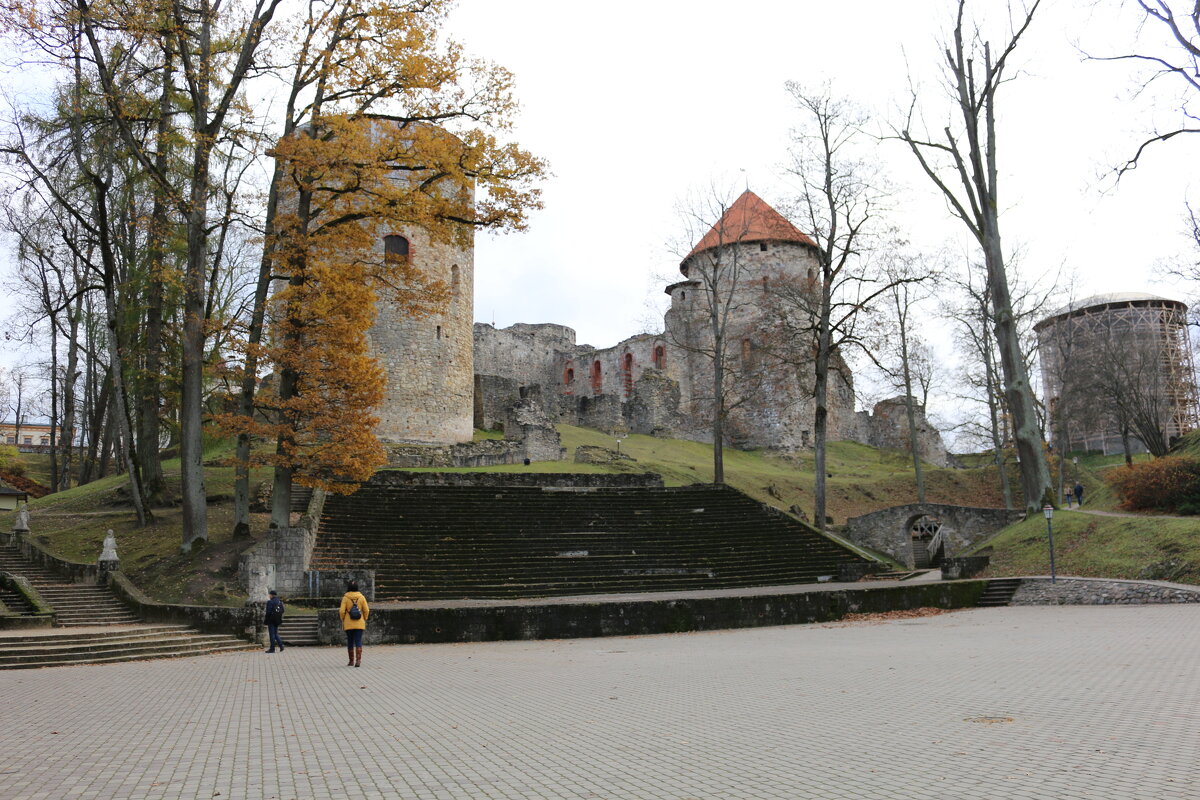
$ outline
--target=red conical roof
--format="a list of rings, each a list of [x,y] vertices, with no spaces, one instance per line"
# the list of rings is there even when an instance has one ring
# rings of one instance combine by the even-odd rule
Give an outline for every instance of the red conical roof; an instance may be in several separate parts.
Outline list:
[[[684,260],[685,262],[697,253],[726,244],[766,241],[791,241],[816,246],[813,240],[798,229],[758,196],[747,189],[725,212],[717,223],[695,246]]]

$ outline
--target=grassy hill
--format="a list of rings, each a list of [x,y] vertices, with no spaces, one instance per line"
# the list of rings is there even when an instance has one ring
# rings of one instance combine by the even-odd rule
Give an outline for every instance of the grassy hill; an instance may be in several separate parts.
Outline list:
[[[155,524],[139,530],[128,504],[124,476],[113,476],[30,503],[33,534],[54,553],[75,561],[92,561],[97,557],[107,528],[116,532],[123,569],[146,593],[163,600],[238,605],[245,599],[237,585],[237,558],[253,541],[231,538],[233,468],[212,465],[206,469],[209,506],[210,541],[207,546],[186,555],[180,553],[181,513],[178,506],[154,509]],[[611,465],[575,464],[574,449],[582,444],[616,448],[614,438],[591,429],[563,426],[559,429],[568,452],[567,461],[493,467],[482,471],[517,472],[658,472],[669,486],[712,481],[712,447],[693,442],[634,435],[621,442],[621,450],[636,459]],[[915,500],[915,488],[908,456],[847,442],[835,442],[828,447],[828,511],[838,524],[848,517]],[[758,451],[726,450],[726,482],[755,498],[785,510],[795,505],[812,514],[813,455],[781,457]],[[948,470],[928,468],[927,491],[929,501],[988,506],[1001,504],[994,469]],[[252,520],[254,538],[265,534],[269,515],[256,513]],[[164,463],[169,484],[178,482],[179,462],[175,460]],[[229,449],[218,444],[207,454],[210,464],[219,463]],[[268,470],[256,470],[252,483],[269,479]],[[0,515],[0,525],[11,526],[12,514]],[[178,494],[177,488],[168,486],[168,494]],[[37,473],[40,463],[28,471]]]
[[[1164,580],[1200,584],[1200,519],[1138,516],[1103,516],[1071,511],[1058,511],[1052,518],[1057,574],[1093,577]],[[975,552],[989,552],[991,559],[988,575],[995,576],[1048,575],[1050,570],[1046,519],[1040,515],[1009,527],[975,548]]]

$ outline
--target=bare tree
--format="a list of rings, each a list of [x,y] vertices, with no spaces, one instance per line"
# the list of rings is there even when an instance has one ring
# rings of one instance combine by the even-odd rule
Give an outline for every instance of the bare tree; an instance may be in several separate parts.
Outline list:
[[[885,193],[876,166],[863,155],[868,138],[862,131],[866,115],[847,101],[833,97],[829,85],[813,91],[791,81],[786,85],[801,115],[801,123],[792,133],[792,162],[789,171],[799,184],[795,215],[812,238],[816,262],[814,272],[804,280],[782,281],[772,293],[777,337],[776,357],[798,366],[806,361],[813,374],[815,478],[814,493],[814,522],[822,531],[826,523],[826,445],[829,429],[829,397],[831,380],[848,372],[842,359],[846,349],[862,346],[861,318],[895,285],[872,264],[870,256],[885,241],[881,213]],[[900,282],[917,280],[905,277]]]
[[[1200,98],[1200,6],[1193,0],[1134,0],[1133,4],[1140,10],[1139,32],[1159,35],[1162,39],[1148,50],[1113,56],[1090,56],[1095,61],[1132,61],[1145,68],[1141,82],[1144,88],[1161,80],[1182,82],[1177,111],[1182,121],[1172,124],[1165,130],[1156,130],[1137,147],[1133,155],[1116,170],[1119,177],[1136,168],[1147,148],[1183,135],[1200,133],[1200,113],[1195,105]]]
[[[970,420],[961,427],[966,435],[991,448],[1006,508],[1012,508],[1012,495],[1007,475],[1007,451],[1012,445],[1011,416],[1001,374],[1000,356],[993,323],[995,315],[986,274],[978,265],[969,264],[958,278],[946,278],[957,290],[958,297],[942,302],[942,315],[954,324],[956,346],[963,355],[964,367],[962,377],[965,391],[958,399],[985,406],[986,412],[983,424]],[[1044,314],[1054,295],[1056,281],[1050,281],[1049,289],[1026,285],[1014,271],[1010,288],[1013,299],[1013,315],[1023,366],[1030,374],[1037,349],[1033,326]]]
[[[915,131],[918,97],[914,89],[907,121],[897,137],[908,145],[926,175],[943,195],[954,215],[963,222],[982,250],[988,278],[988,292],[1007,405],[1013,421],[1013,433],[1019,458],[1025,509],[1032,510],[1051,500],[1049,471],[1044,456],[1036,404],[1015,321],[999,225],[999,179],[996,123],[998,91],[1006,83],[1009,60],[1032,22],[1041,0],[1034,0],[1011,20],[1010,31],[996,55],[981,30],[969,30],[965,16],[967,0],[959,0],[955,28],[943,52],[954,115],[958,117],[958,125],[946,124],[939,139]]]
[[[932,373],[932,366],[927,345],[915,330],[919,328],[920,302],[929,296],[923,282],[935,276],[927,258],[902,246],[897,246],[884,257],[883,270],[888,288],[885,297],[890,310],[883,328],[885,332],[874,359],[894,388],[903,392],[910,450],[912,458],[918,503],[927,502],[916,415],[918,405],[925,409]],[[915,395],[918,387],[921,391],[920,403]]]

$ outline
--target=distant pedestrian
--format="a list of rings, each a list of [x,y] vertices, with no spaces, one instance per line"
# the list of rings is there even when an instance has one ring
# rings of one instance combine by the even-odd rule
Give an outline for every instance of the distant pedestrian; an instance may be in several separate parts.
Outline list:
[[[1082,506],[1084,491],[1084,487],[1080,482],[1076,482],[1073,490],[1077,505]]]
[[[269,599],[265,608],[264,621],[268,630],[270,647],[265,653],[275,653],[277,647],[281,653],[284,649],[284,644],[278,631],[284,615],[284,607],[282,601],[278,598],[276,590],[271,589],[269,593]]]
[[[356,582],[350,581],[347,587],[347,591],[343,596],[339,610],[339,614],[346,636],[349,661],[348,666],[361,667],[363,644],[363,636],[369,615],[369,608],[366,598],[359,590]]]

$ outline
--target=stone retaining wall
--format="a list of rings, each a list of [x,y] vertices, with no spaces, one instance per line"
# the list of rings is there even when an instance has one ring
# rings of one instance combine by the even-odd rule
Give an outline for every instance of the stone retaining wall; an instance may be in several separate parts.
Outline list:
[[[567,488],[638,488],[653,487],[660,488],[664,486],[662,476],[655,473],[616,474],[560,473],[453,473],[411,472],[399,470],[386,470],[375,473],[368,484],[375,486],[446,486],[469,487],[542,487]]]
[[[368,643],[438,643],[637,635],[798,624],[835,621],[850,613],[882,612],[925,607],[973,608],[985,588],[986,581],[961,581],[854,589],[768,594],[654,598],[641,597],[625,600],[583,600],[567,603],[519,603],[489,606],[396,607],[372,606],[365,638]],[[330,645],[345,642],[336,610],[326,608],[318,613],[320,641]]]
[[[109,578],[109,586],[117,597],[133,609],[134,613],[144,621],[151,622],[188,625],[206,633],[232,635],[255,642],[261,625],[262,607],[253,605],[238,607],[205,606],[165,603],[154,600],[143,594],[122,572],[112,572]]]
[[[1071,578],[1061,578],[1052,584],[1049,578],[1024,578],[1009,605],[1083,605],[1200,603],[1200,586],[1194,589],[1163,583]]]

